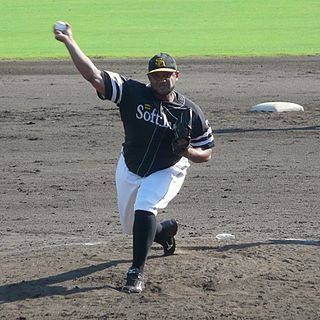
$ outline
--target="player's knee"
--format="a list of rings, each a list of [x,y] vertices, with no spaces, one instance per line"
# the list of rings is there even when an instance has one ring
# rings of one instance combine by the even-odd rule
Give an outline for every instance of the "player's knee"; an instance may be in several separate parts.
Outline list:
[[[149,216],[154,216],[155,214],[149,211],[143,210],[135,210],[135,217],[139,216],[138,217],[144,216],[142,217]]]

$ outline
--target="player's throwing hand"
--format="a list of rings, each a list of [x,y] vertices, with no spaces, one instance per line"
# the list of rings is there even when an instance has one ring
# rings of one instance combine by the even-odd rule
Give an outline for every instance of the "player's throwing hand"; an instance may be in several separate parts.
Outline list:
[[[56,22],[53,26],[53,31],[57,40],[62,42],[65,43],[65,42],[68,38],[72,38],[72,35],[71,26],[69,23],[65,22]]]

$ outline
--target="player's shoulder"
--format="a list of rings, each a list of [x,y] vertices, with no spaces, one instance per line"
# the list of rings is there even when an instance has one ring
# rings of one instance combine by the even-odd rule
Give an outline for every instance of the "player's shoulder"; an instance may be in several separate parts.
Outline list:
[[[185,107],[190,108],[197,114],[202,113],[202,111],[199,105],[194,102],[194,101],[182,94],[178,92],[176,92],[177,96],[177,99],[181,105],[181,106]]]
[[[107,79],[115,79],[119,83],[120,81],[127,84],[131,86],[145,87],[146,85],[146,84],[131,77],[127,75],[120,73],[108,70],[102,70],[103,73]]]
[[[125,81],[124,91],[126,91],[126,94],[131,97],[135,96],[136,97],[144,97],[147,95],[151,95],[151,88],[147,84],[140,81],[132,78],[128,78],[126,82]]]
[[[126,81],[128,85],[134,87],[138,88],[143,89],[148,87],[147,84],[140,81],[136,79],[132,78],[126,78]]]
[[[99,97],[104,100],[109,100],[119,105],[127,102],[128,101],[132,100],[133,97],[140,97],[145,95],[147,88],[146,84],[119,73],[107,70],[103,70],[102,75],[105,87],[105,95],[103,96],[98,94]]]

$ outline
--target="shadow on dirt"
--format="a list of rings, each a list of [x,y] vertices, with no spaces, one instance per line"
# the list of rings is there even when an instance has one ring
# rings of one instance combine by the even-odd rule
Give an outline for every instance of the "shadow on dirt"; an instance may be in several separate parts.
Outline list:
[[[261,246],[268,245],[297,245],[316,246],[320,246],[320,240],[298,239],[271,239],[273,240],[260,241],[256,242],[244,243],[240,243],[226,244],[219,246],[197,246],[179,247],[180,249],[192,251],[211,250],[218,252],[222,252],[230,250],[239,250],[248,248]]]
[[[100,271],[122,264],[128,264],[132,262],[132,260],[115,260],[112,261],[86,267],[43,278],[0,286],[0,305],[6,303],[28,299],[33,299],[42,297],[58,295],[65,296],[78,293],[87,292],[99,289],[108,289],[120,291],[122,287],[117,287],[109,285],[105,285],[93,287],[85,287],[81,288],[77,286],[71,288],[61,285],[51,286],[55,284],[73,280],[90,275],[91,274]],[[153,255],[147,259],[154,259],[162,257],[162,255]]]
[[[272,245],[279,244],[284,245],[282,244],[289,245],[295,245],[320,246],[320,240],[297,239],[296,239],[281,239],[277,240],[270,240],[263,242],[244,243],[234,244],[228,244],[220,247],[214,248],[218,251],[221,252],[231,250],[235,250],[242,249],[259,246],[266,245]]]
[[[76,286],[72,288],[68,288],[61,285],[51,286],[54,284],[61,283],[79,278],[84,277],[93,273],[104,270],[117,265],[131,262],[131,260],[116,260],[114,261],[108,262],[95,265],[74,270],[48,277],[38,279],[0,286],[0,304],[16,301],[41,297],[57,295],[62,295],[64,296],[72,294],[91,291],[97,289],[109,288],[108,289],[118,290],[118,288],[106,285],[95,287],[80,288]]]
[[[307,127],[298,127],[278,128],[233,128],[219,129],[213,130],[214,135],[215,134],[224,134],[237,133],[256,132],[276,132],[295,131],[318,131],[320,130],[320,126],[309,126]]]

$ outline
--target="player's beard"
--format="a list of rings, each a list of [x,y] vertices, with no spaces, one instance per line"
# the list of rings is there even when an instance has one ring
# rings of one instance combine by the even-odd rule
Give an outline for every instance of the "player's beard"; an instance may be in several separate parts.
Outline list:
[[[168,95],[173,91],[175,87],[173,83],[168,82],[160,85],[156,88],[153,88],[153,90],[157,96],[159,96],[164,97]]]

